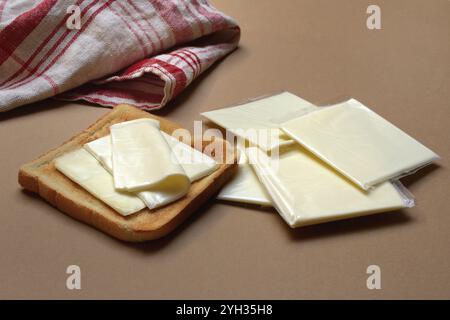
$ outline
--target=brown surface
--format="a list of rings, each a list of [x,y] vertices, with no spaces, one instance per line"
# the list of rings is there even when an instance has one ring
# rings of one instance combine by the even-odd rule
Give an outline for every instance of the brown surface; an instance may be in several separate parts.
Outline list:
[[[187,194],[181,199],[162,207],[151,210],[146,208],[136,213],[126,217],[119,214],[113,209],[95,197],[61,173],[55,167],[54,160],[63,154],[82,148],[87,143],[110,134],[110,126],[121,122],[145,118],[152,118],[159,121],[160,129],[169,134],[181,127],[176,123],[165,118],[156,116],[132,106],[122,104],[117,106],[74,137],[36,159],[22,166],[19,170],[18,180],[21,186],[28,191],[35,193],[63,212],[74,218],[92,226],[118,239],[133,242],[139,242],[161,238],[171,232],[217,193],[224,184],[230,179],[237,168],[237,153],[233,152],[232,146],[223,140],[215,140],[213,147],[220,151],[225,149],[228,155],[229,162],[223,161],[220,152],[214,152],[211,147],[209,156],[215,157],[220,165],[213,173],[191,184]],[[208,150],[208,145],[212,142],[199,140],[199,151]],[[197,144],[192,141],[194,148]]]
[[[241,48],[220,63],[174,102],[159,113],[191,129],[193,119],[200,119],[199,112],[260,95],[286,89],[318,104],[332,103],[351,96],[360,100],[441,155],[440,167],[430,167],[403,181],[417,198],[417,206],[409,210],[291,230],[275,212],[211,202],[170,237],[147,244],[129,245],[115,240],[60,213],[41,199],[22,192],[17,183],[17,171],[20,165],[57,145],[85,127],[108,110],[93,107],[49,101],[1,115],[0,129],[2,157],[0,205],[0,249],[1,255],[0,298],[450,298],[450,211],[449,207],[450,63],[450,2],[445,0],[421,1],[375,1],[382,9],[382,31],[368,31],[365,25],[367,1],[300,1],[214,0],[212,4],[238,19],[243,29]],[[82,291],[70,291],[65,288],[65,269],[70,264],[78,264],[82,270]],[[366,267],[375,263],[382,268],[382,291],[366,289]]]

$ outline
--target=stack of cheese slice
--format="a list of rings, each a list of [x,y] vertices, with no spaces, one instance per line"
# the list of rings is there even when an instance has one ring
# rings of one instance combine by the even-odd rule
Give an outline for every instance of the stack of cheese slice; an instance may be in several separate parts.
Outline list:
[[[85,189],[93,195],[107,204],[120,214],[125,216],[133,214],[145,208],[154,209],[175,201],[184,196],[188,191],[191,183],[212,173],[218,168],[218,163],[210,157],[169,135],[160,130],[158,121],[150,119],[139,119],[110,126],[110,135],[101,138],[87,143],[84,147],[65,154],[55,160],[55,165],[58,170]]]
[[[290,226],[294,227],[414,206],[414,201],[410,194],[397,179],[402,176],[413,172],[437,159],[437,155],[396,127],[354,99],[334,106],[318,107],[290,93],[283,93],[233,107],[207,112],[202,115],[246,140],[248,148],[244,149],[248,159],[240,164],[240,170],[237,175],[219,194],[219,199],[266,205],[270,202]],[[269,132],[276,129],[275,133],[262,134],[265,125]],[[250,130],[253,126],[258,134]],[[243,131],[241,125],[245,126]]]
[[[271,206],[272,204],[270,196],[264,187],[259,181],[248,161],[245,151],[245,147],[239,146],[238,148],[240,157],[239,158],[239,165],[238,170],[232,181],[227,184],[222,188],[217,197],[220,200],[239,202],[264,206]]]

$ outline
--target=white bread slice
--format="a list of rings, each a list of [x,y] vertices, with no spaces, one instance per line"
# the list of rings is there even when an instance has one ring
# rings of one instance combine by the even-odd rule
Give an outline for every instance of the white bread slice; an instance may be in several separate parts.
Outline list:
[[[215,145],[222,143],[224,154],[232,160],[227,162],[222,159],[218,159],[219,154],[207,154],[220,163],[219,168],[210,175],[192,183],[186,196],[179,200],[160,208],[152,210],[144,209],[137,213],[127,217],[123,217],[114,210],[60,173],[54,166],[54,159],[66,152],[80,148],[86,143],[109,134],[109,128],[112,124],[142,118],[152,118],[160,121],[161,130],[169,134],[181,127],[173,122],[127,105],[118,105],[110,112],[99,119],[92,125],[57,148],[50,151],[20,168],[18,178],[20,184],[23,188],[36,193],[58,209],[72,217],[88,224],[112,236],[125,241],[137,242],[155,239],[165,236],[174,229],[209,199],[214,197],[220,188],[230,179],[237,169],[237,153],[227,141],[215,139]],[[202,151],[210,142],[201,141]]]

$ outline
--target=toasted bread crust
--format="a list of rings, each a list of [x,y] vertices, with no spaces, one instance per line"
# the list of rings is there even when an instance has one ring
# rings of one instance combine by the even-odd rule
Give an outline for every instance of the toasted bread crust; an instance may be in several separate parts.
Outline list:
[[[219,168],[210,175],[192,184],[186,196],[179,200],[163,207],[152,210],[144,209],[133,215],[124,217],[60,173],[54,166],[54,159],[66,152],[79,148],[88,142],[109,134],[109,126],[116,123],[141,118],[152,118],[160,121],[160,129],[170,134],[176,129],[181,128],[178,124],[127,105],[118,105],[110,112],[83,131],[58,147],[50,151],[20,168],[18,178],[19,184],[24,188],[39,195],[51,204],[63,212],[112,236],[125,241],[137,242],[156,239],[165,236],[183,222],[187,217],[198,209],[202,204],[215,195],[218,190],[228,181],[237,169],[237,154],[228,143],[222,140],[224,149],[232,163],[221,163]],[[209,143],[201,141],[202,149]]]

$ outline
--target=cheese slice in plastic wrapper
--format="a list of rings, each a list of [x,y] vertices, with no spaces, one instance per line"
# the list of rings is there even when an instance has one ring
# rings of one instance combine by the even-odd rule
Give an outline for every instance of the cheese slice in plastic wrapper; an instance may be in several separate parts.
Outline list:
[[[201,115],[220,126],[231,132],[235,135],[245,139],[253,146],[257,146],[267,152],[272,150],[281,146],[292,144],[294,141],[283,133],[279,128],[280,124],[290,119],[295,118],[316,110],[314,105],[289,92],[284,92],[279,94],[250,101],[241,105],[204,112]]]
[[[413,206],[414,201],[408,191],[398,182],[384,182],[369,192],[363,190],[356,186],[312,154],[300,146],[294,145],[281,151],[277,158],[271,157],[257,148],[247,148],[247,156],[258,177],[270,195],[274,206],[285,221],[292,227],[296,227],[352,217],[366,215],[386,211],[390,211]]]
[[[272,206],[272,202],[269,195],[257,177],[249,163],[245,153],[245,149],[239,148],[239,158],[238,171],[234,176],[221,190],[217,196],[217,199],[221,200],[265,206]]]
[[[176,160],[169,145],[162,135],[159,129],[159,122],[151,119],[139,119],[115,124],[110,127],[111,139],[113,177],[116,189],[130,191],[138,191],[154,187],[177,190],[181,193],[187,193],[190,185],[190,181],[182,167]]]
[[[175,138],[161,131],[161,133],[171,148],[176,159],[184,170],[190,181],[193,182],[210,174],[216,170],[219,165],[215,160],[199,151],[179,141]],[[166,184],[161,184],[141,191],[135,192],[137,196],[144,201],[148,208],[153,209],[170,203],[182,197],[185,193],[183,189],[174,188]],[[108,135],[85,144],[84,146],[104,167],[111,175],[113,171],[111,141],[111,136]]]
[[[439,158],[435,153],[377,114],[356,100],[352,99],[330,107],[321,107],[316,111],[283,123],[281,127],[288,135],[363,189],[367,190],[376,185],[391,179],[395,179],[414,172]]]
[[[89,152],[82,148],[66,153],[55,159],[55,167],[62,173],[94,196],[108,205],[123,216],[131,215],[145,208],[145,204],[135,195],[130,193],[118,191],[114,188],[113,179],[112,175],[106,171],[106,170]]]

